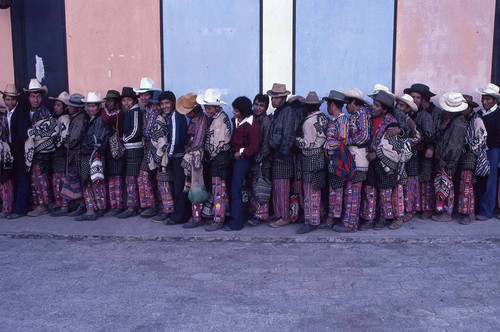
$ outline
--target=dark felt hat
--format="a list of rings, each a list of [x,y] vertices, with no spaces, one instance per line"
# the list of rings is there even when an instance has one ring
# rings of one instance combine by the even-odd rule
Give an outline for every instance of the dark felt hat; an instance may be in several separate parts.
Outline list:
[[[330,92],[328,96],[327,97],[323,97],[322,99],[328,102],[329,101],[336,101],[340,102],[345,103],[345,95],[342,93],[338,91],[334,90],[330,90]]]
[[[138,97],[136,93],[133,89],[132,87],[123,87],[122,90],[122,94],[121,92],[120,98],[129,97],[137,99]]]
[[[394,101],[392,97],[386,92],[384,91],[380,91],[373,99],[374,101],[378,101],[381,104],[387,106],[385,107],[393,108],[394,106]]]
[[[410,88],[408,88],[404,89],[404,93],[409,94],[413,93],[411,92],[416,92],[421,94],[421,95],[425,97],[426,96],[432,97],[437,95],[430,91],[429,85],[428,87],[427,85],[420,83],[414,83],[416,84],[412,84]]]
[[[120,97],[120,93],[118,91],[114,90],[108,90],[106,94],[105,98],[103,98],[104,100],[111,99],[119,99]]]
[[[473,97],[470,95],[463,94],[463,96],[467,102],[469,106],[472,106],[472,108],[476,108],[479,107],[479,104],[473,101]]]

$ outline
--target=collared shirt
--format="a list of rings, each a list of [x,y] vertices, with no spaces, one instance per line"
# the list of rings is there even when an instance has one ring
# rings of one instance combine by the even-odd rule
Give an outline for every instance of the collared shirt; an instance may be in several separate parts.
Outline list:
[[[482,114],[482,116],[484,116],[488,115],[492,113],[498,109],[498,104],[496,104],[488,110],[481,110]]]
[[[16,109],[18,105],[17,103],[12,110],[8,110],[7,108],[7,120],[8,124],[9,138],[9,143],[12,143],[11,130],[11,119],[13,115],[13,114]]]

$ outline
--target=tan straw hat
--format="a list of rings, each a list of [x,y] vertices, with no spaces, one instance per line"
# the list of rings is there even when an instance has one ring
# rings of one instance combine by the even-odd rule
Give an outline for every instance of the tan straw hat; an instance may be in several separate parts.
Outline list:
[[[271,97],[284,97],[290,94],[291,92],[288,90],[286,90],[286,84],[276,83],[274,83],[272,89],[267,91],[267,93],[265,93]]]
[[[52,100],[56,100],[60,101],[65,104],[69,100],[70,96],[68,92],[64,91],[60,93],[58,97],[50,97],[48,98]]]
[[[409,94],[403,94],[403,96],[399,97],[397,97],[397,100],[402,102],[408,105],[412,111],[416,112],[417,110],[418,112],[418,108],[413,99]]]
[[[4,91],[0,91],[3,95],[14,97],[18,97],[20,94],[17,90],[15,85],[10,83],[8,84],[7,84],[5,89]]]
[[[185,115],[192,111],[198,104],[196,101],[197,95],[194,93],[189,93],[185,95],[178,98],[176,102],[176,110],[180,113]]]

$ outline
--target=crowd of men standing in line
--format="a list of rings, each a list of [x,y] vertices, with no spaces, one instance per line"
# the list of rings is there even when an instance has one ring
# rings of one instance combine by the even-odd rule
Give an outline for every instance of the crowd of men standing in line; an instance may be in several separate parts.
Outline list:
[[[27,105],[20,103],[20,94],[14,84],[8,84],[2,94],[7,109],[0,113],[0,183],[1,217],[14,219],[27,215],[73,216],[78,221],[95,220],[103,215],[127,218],[137,215],[170,225],[182,224],[186,229],[206,225],[206,230],[241,230],[246,222],[254,226],[266,221],[271,227],[282,227],[301,219],[303,223],[296,233],[307,233],[319,227],[341,232],[384,228],[397,229],[419,213],[421,218],[444,222],[452,220],[452,213],[459,212],[461,225],[492,218],[497,204],[498,166],[500,159],[500,134],[499,87],[491,83],[476,91],[482,95],[482,110],[471,96],[451,91],[439,97],[439,107],[430,101],[435,95],[426,84],[417,83],[406,89],[402,96],[396,96],[385,86],[376,83],[370,104],[359,89],[351,88],[341,92],[333,90],[321,100],[313,90],[305,97],[291,95],[284,84],[275,83],[267,93],[256,95],[253,101],[243,95],[232,102],[233,116],[231,120],[224,110],[220,91],[208,88],[204,94],[187,93],[177,99],[173,92],[156,89],[151,78],[142,78],[139,88],[123,87],[122,92],[109,90],[104,98],[96,91],[87,95],[60,93],[50,111],[42,102],[49,89],[33,78],[25,90]],[[325,101],[329,117],[319,110]],[[266,114],[270,102],[275,110],[273,114]]]

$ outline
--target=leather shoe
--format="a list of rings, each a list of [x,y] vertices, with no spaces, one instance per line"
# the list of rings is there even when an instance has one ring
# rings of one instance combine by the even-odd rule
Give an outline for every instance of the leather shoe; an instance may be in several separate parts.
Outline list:
[[[247,221],[251,226],[255,226],[259,225],[260,221],[260,220],[256,218],[252,218]]]
[[[97,219],[95,212],[94,214],[89,214],[91,215],[84,214],[75,218],[75,221],[92,221]]]
[[[94,214],[96,214],[96,218],[103,217],[105,215],[105,211],[103,210],[99,210]]]
[[[76,217],[82,215],[86,210],[84,206],[80,205],[77,209],[69,213],[68,216],[72,217]]]
[[[359,230],[361,231],[365,231],[373,228],[374,224],[374,221],[367,221],[365,222],[361,224],[360,223]]]
[[[490,219],[492,218],[484,215],[479,214],[481,215],[477,215],[476,219],[481,221],[485,221]]]
[[[296,230],[297,235],[298,234],[305,234],[313,231],[316,230],[317,226],[314,226],[309,224],[305,224]]]
[[[281,218],[276,221],[269,223],[269,226],[275,228],[276,228],[288,225],[290,224],[290,221]]]
[[[112,209],[105,214],[106,217],[112,217],[116,216],[122,212],[122,210],[117,208],[116,209]]]
[[[393,221],[389,226],[388,228],[393,230],[398,228],[401,227],[404,222],[404,221],[403,217],[398,217],[393,220]]]
[[[53,217],[67,216],[68,214],[68,210],[60,209],[61,208],[54,210],[50,215]]]
[[[22,214],[11,213],[11,214],[7,216],[7,219],[13,220],[11,219],[17,219],[22,217],[26,215]]]
[[[447,215],[449,214],[442,212],[444,213],[437,214],[432,216],[432,220],[434,220],[436,222],[448,222],[452,220],[452,219],[451,215]]]
[[[423,219],[431,219],[433,214],[433,212],[431,211],[425,211],[421,213],[420,218]]]
[[[205,228],[205,230],[210,232],[211,231],[215,231],[223,228],[223,222],[213,222]]]
[[[152,207],[149,207],[141,213],[140,216],[144,218],[151,218],[157,215],[158,213],[156,209]]]
[[[156,223],[160,223],[165,221],[168,217],[169,219],[170,214],[164,213],[165,212],[161,212],[152,218],[152,222]]]
[[[338,223],[340,224],[335,224],[332,229],[336,232],[345,233],[351,233],[356,231],[355,229],[348,227],[344,226],[343,223]]]
[[[126,219],[136,215],[136,211],[131,211],[127,209],[119,214],[117,216],[118,219]]]
[[[202,225],[202,222],[200,221],[198,221],[193,218],[191,218],[191,219],[181,227],[186,228],[194,228],[198,227]],[[171,220],[169,219],[167,222],[167,226],[168,225],[172,225],[168,223],[169,222],[171,221]],[[175,223],[175,221],[172,221],[173,222]]]
[[[470,214],[466,215],[463,215],[462,219],[460,220],[460,224],[464,225],[468,225],[474,223],[476,219],[474,214]]]
[[[386,219],[381,217],[381,218],[378,219],[374,226],[374,230],[381,230],[385,228],[387,224],[387,223]]]
[[[49,213],[49,210],[43,205],[38,205],[35,209],[29,212],[28,213],[27,215],[31,217],[36,217]]]

